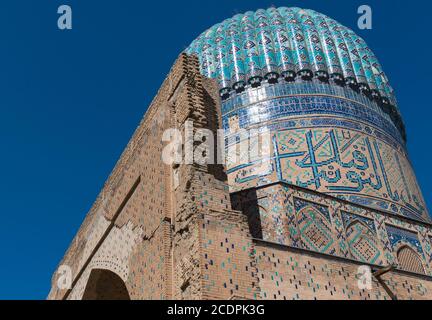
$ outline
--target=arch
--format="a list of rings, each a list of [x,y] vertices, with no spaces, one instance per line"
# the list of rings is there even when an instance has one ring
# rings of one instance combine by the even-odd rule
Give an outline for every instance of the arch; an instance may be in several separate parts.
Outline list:
[[[400,268],[406,271],[423,274],[425,274],[424,268],[423,265],[422,260],[415,250],[414,250],[410,247],[407,245],[403,245],[397,252],[397,257],[399,264]]]
[[[90,274],[83,296],[82,300],[131,300],[125,284],[123,280],[119,276],[113,272],[105,269],[93,269]]]
[[[300,210],[297,214],[297,218],[298,228],[302,245],[303,248],[323,253],[327,253],[331,254],[335,252],[334,245],[333,233],[331,224],[321,212],[312,205],[308,205]]]
[[[354,220],[345,228],[346,238],[350,254],[353,258],[362,262],[374,264],[380,264],[381,249],[380,248],[374,232],[364,223],[358,220]]]

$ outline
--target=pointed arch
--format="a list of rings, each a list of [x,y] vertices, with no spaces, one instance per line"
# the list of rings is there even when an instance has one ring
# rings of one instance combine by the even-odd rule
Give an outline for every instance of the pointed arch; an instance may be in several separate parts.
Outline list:
[[[327,253],[331,254],[335,252],[334,245],[333,233],[331,224],[319,210],[312,205],[307,205],[297,213],[297,218],[298,228],[302,245],[303,248],[323,253]]]
[[[130,300],[130,297],[128,291],[124,282],[118,275],[113,272],[109,270],[103,269],[93,269],[90,274],[82,299],[85,300]]]
[[[375,234],[366,224],[359,220],[354,220],[347,226],[345,230],[349,251],[352,257],[353,258],[362,262],[374,264],[380,264],[381,249],[380,248]]]
[[[423,274],[425,274],[425,271],[423,265],[422,260],[418,253],[409,246],[407,245],[403,245],[397,252],[397,257],[399,264],[400,268],[406,271]]]

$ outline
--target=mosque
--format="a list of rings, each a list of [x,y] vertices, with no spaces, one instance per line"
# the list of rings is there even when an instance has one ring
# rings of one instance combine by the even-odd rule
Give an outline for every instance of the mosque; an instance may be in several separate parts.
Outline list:
[[[282,7],[239,14],[211,27],[192,42],[176,61],[60,264],[71,269],[70,285],[63,285],[65,274],[55,271],[48,299],[262,299],[294,300],[332,299],[345,300],[432,299],[432,222],[407,153],[407,136],[395,93],[377,58],[363,39],[331,18],[312,10]],[[212,130],[224,129],[226,149],[240,144],[239,130],[243,129],[270,132],[270,154],[248,161],[229,162],[225,165],[179,164],[168,166],[160,161],[163,144],[161,137],[168,127],[184,130],[187,120],[193,120],[195,126]]]

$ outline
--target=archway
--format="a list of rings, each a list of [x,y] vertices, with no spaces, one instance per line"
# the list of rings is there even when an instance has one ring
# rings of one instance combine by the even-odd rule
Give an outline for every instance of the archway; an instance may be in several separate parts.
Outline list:
[[[124,282],[118,275],[111,271],[103,269],[93,269],[88,280],[83,296],[82,300],[130,300],[130,297]]]
[[[417,273],[423,274],[425,273],[421,259],[419,255],[411,248],[407,246],[403,246],[398,250],[397,255],[397,256],[401,269],[412,272]]]

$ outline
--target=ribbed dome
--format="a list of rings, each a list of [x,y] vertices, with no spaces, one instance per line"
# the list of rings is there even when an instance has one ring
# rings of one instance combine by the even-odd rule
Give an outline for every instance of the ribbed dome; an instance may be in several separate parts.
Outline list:
[[[202,72],[205,76],[218,79],[223,99],[228,97],[231,90],[240,92],[249,86],[256,87],[263,81],[269,82],[307,80],[316,78],[323,82],[330,82],[345,86],[346,85],[375,99],[389,115],[404,137],[404,128],[393,91],[376,57],[364,41],[351,30],[343,26],[333,19],[312,10],[305,9],[280,7],[239,14],[212,27],[200,35],[185,51],[189,54],[196,54],[199,58]]]

